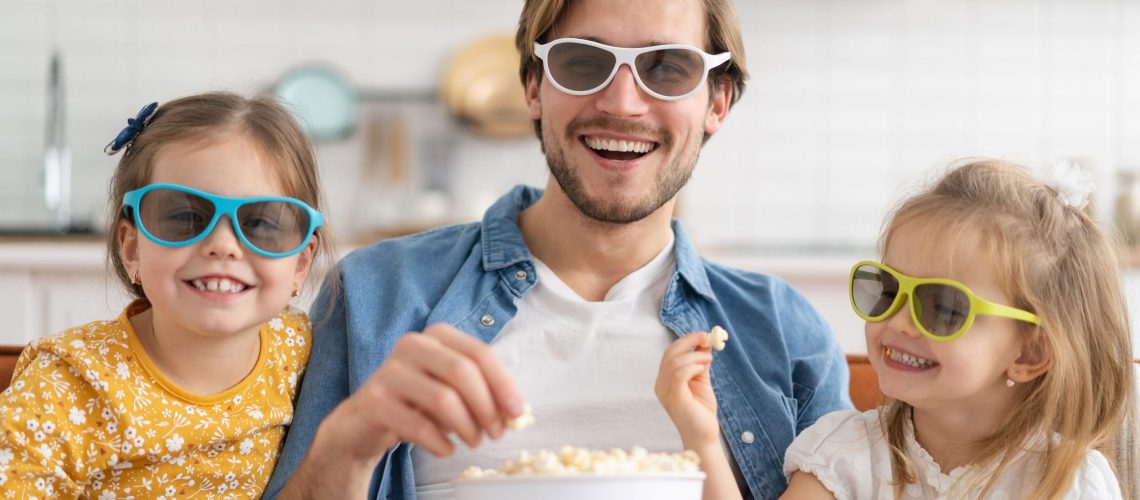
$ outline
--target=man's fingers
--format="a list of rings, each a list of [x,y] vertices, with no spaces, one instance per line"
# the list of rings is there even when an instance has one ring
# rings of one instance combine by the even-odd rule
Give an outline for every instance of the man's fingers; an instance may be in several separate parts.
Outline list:
[[[518,417],[524,413],[524,399],[510,375],[499,359],[489,347],[481,341],[447,325],[438,324],[430,326],[425,330],[424,334],[435,338],[445,345],[461,353],[476,364],[485,378],[487,385],[490,389],[498,408],[504,412],[508,417]]]
[[[433,377],[457,392],[467,410],[478,423],[479,428],[496,438],[501,435],[503,424],[486,378],[478,364],[470,358],[434,339],[429,340],[437,343],[438,349],[424,349],[409,353],[408,361],[417,365]],[[462,437],[470,444],[466,435]]]
[[[390,390],[387,386],[392,366],[383,366],[340,406],[334,411],[321,427],[340,436],[335,440],[342,441],[341,448],[359,457],[382,456],[397,440],[411,442],[441,456],[452,453],[454,446],[433,422],[414,408],[396,391]]]
[[[431,372],[429,368],[419,364],[412,360],[405,359],[388,367],[388,380],[394,387],[398,387],[401,399],[407,401],[432,421],[438,422],[438,432],[442,434],[453,431],[471,447],[478,446],[482,433],[468,409],[468,405],[463,396],[452,386],[437,379]],[[435,353],[441,356],[448,355],[444,351]]]
[[[401,441],[412,443],[439,457],[448,456],[454,452],[454,445],[432,420],[419,411],[409,406],[405,403],[396,403],[385,406],[380,413],[384,414],[383,418],[388,427],[394,431]]]

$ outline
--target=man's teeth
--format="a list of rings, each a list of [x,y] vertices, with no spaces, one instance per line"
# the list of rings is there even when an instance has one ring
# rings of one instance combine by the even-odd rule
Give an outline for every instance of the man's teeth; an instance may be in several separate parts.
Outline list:
[[[886,355],[892,360],[916,368],[927,368],[936,365],[937,363],[931,360],[910,355],[891,348],[885,348]]]
[[[592,149],[619,152],[648,153],[653,147],[653,143],[649,142],[605,139],[586,137],[584,142]]]
[[[235,293],[243,291],[246,287],[244,284],[223,278],[221,279],[196,279],[191,281],[193,285],[200,290],[212,292]]]

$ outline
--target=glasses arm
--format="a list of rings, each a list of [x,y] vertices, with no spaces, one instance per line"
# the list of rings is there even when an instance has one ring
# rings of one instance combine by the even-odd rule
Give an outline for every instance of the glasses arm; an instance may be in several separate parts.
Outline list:
[[[993,303],[975,296],[976,303],[975,310],[978,314],[983,314],[1004,317],[1037,325],[1041,324],[1039,318],[1034,314],[1024,310],[999,304]]]
[[[731,52],[725,52],[717,54],[709,54],[702,52],[702,54],[705,58],[709,70],[720,66],[731,59]]]

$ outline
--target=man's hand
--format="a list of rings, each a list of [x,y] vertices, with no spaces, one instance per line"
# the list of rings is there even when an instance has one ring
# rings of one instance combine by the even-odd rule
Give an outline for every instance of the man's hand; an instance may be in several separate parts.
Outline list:
[[[311,448],[286,488],[283,498],[299,492],[301,497],[353,497],[368,484],[372,471],[388,450],[398,442],[410,442],[438,456],[449,456],[455,449],[447,435],[454,433],[470,447],[479,446],[484,434],[497,438],[502,435],[505,420],[523,415],[524,403],[521,394],[496,355],[482,342],[446,324],[430,325],[423,333],[412,332],[400,338],[389,357],[357,391],[335,408],[319,426]]]

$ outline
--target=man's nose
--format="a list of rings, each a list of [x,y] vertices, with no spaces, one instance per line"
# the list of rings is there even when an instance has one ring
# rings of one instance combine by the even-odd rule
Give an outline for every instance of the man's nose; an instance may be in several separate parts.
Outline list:
[[[638,84],[632,69],[629,65],[622,64],[607,87],[601,90],[597,102],[597,108],[601,111],[614,116],[625,117],[642,115],[648,111],[649,100],[656,99],[645,92]]]
[[[205,237],[201,243],[201,249],[204,255],[211,257],[225,259],[237,259],[242,257],[243,253],[242,243],[235,232],[233,226],[233,222],[229,216],[225,215],[218,220],[210,234]]]

